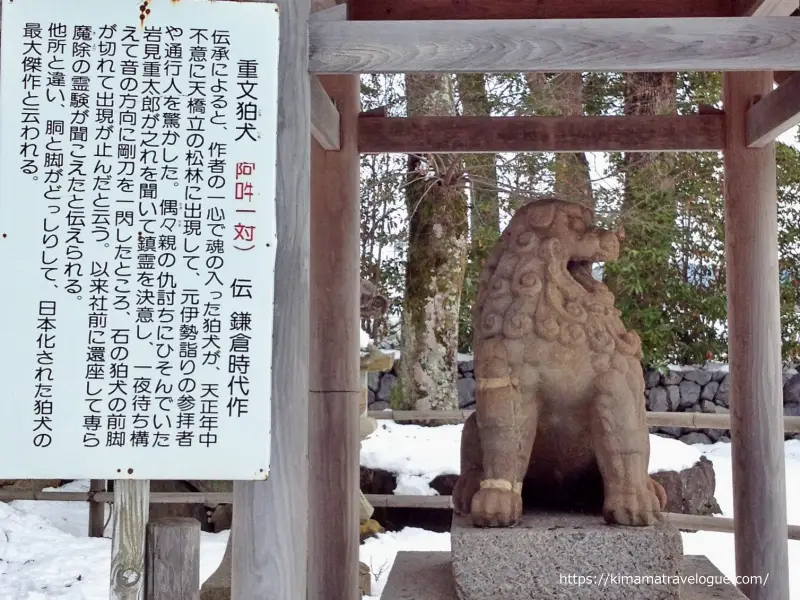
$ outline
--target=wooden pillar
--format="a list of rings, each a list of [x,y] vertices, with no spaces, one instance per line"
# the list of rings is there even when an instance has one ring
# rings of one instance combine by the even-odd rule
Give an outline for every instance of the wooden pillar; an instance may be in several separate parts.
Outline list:
[[[148,523],[147,530],[146,579],[145,600],[198,600],[200,587],[200,522],[193,518],[164,518]]]
[[[758,149],[747,149],[745,141],[745,113],[756,97],[772,90],[772,72],[740,72],[724,74],[724,105],[726,116],[726,141],[724,153],[725,185],[725,219],[727,270],[731,419],[734,499],[736,566],[738,576],[768,577],[766,586],[746,582],[740,587],[750,600],[784,600],[789,597],[787,526],[781,364],[780,308],[779,303],[776,160],[774,143]]]
[[[149,513],[149,500],[150,480],[116,480],[114,487],[113,526],[111,556],[109,596],[110,600],[140,600],[144,598],[145,582],[146,530]]]
[[[357,142],[358,115],[360,110],[360,81],[357,75],[319,77],[321,82],[340,112],[340,151],[324,151],[316,141],[312,141],[311,289],[310,293],[311,317],[309,440],[310,481],[309,498],[309,567],[308,600],[358,600],[359,500],[359,333],[360,234],[359,157]]]
[[[232,600],[303,600],[306,595],[308,499],[308,410],[309,278],[310,146],[311,138],[307,32],[311,0],[275,0],[280,10],[279,84],[276,177],[276,205],[277,243],[274,279],[270,473],[267,481],[234,481],[234,502],[232,536]],[[261,276],[272,276],[266,271]]]
[[[89,537],[93,537],[98,538],[103,537],[105,526],[105,503],[99,502],[89,501],[89,516],[88,533]],[[91,479],[89,491],[97,493],[104,492],[106,487],[106,480],[101,480]]]

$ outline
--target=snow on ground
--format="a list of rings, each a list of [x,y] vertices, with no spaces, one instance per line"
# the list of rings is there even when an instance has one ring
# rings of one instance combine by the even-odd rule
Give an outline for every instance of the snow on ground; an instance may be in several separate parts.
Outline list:
[[[429,532],[413,528],[407,528],[399,532],[388,532],[366,541],[361,548],[361,561],[373,567],[373,598],[377,599],[385,583],[397,552],[404,550],[431,551],[449,551],[449,534]],[[683,453],[682,449],[672,443],[652,443],[655,436],[651,436],[651,453],[650,472],[670,468],[680,467],[695,456],[705,455],[713,463],[716,476],[716,487],[715,496],[725,517],[733,517],[733,505],[731,459],[731,444],[719,442],[713,445],[697,445],[689,446],[676,440],[665,440],[686,447],[686,454],[681,457],[672,457],[673,453]],[[715,532],[698,532],[694,533],[682,533],[684,553],[704,555],[726,576],[732,579],[735,575],[734,534]],[[788,523],[800,526],[800,440],[785,441]],[[790,569],[790,600],[800,600],[800,570]],[[789,545],[789,565],[800,565],[800,541],[790,540]]]
[[[361,445],[361,465],[369,468],[386,470],[397,474],[397,487],[394,493],[400,495],[437,495],[436,491],[428,485],[436,476],[446,474],[458,474],[460,470],[460,440],[463,424],[444,425],[433,427],[400,424],[390,420],[379,420],[377,429]]]
[[[88,508],[86,503],[16,501],[9,504],[0,503],[0,600],[107,600],[111,540],[87,538]],[[458,473],[458,435],[461,425],[426,428],[387,422],[364,445],[363,462],[377,467],[380,446],[390,450],[391,458],[383,461],[384,468],[402,467],[409,478],[417,477],[415,489],[408,481],[404,493],[427,493],[427,482],[438,473]],[[717,485],[715,494],[725,517],[733,517],[730,443],[688,446],[679,441],[652,437],[650,470],[679,469],[694,463],[701,454],[706,456],[714,463]],[[399,532],[386,532],[368,540],[361,546],[360,557],[373,571],[373,600],[379,598],[398,550],[447,551],[450,546],[450,534],[407,528]],[[735,575],[733,534],[713,532],[683,533],[684,551],[688,554],[705,554],[728,578]],[[785,442],[786,456],[788,523],[800,525],[800,440]],[[201,534],[201,581],[210,576],[220,563],[229,533]],[[800,570],[791,570],[791,600],[800,600]],[[800,541],[790,541],[790,565],[800,565]],[[82,491],[88,489],[88,481],[79,481],[63,487],[63,491]]]
[[[438,475],[460,474],[460,441],[463,425],[459,424],[430,427],[402,424],[389,420],[380,420],[378,429],[362,442],[360,465],[370,468],[386,470],[397,474],[397,487],[393,493],[400,495],[438,495],[429,484]],[[690,467],[699,460],[701,453],[694,447],[673,439],[650,435],[651,453],[649,467],[651,473],[669,470],[681,470]]]

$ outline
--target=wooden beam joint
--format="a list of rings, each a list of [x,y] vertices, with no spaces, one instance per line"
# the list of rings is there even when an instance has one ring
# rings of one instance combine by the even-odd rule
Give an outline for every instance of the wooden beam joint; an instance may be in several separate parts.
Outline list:
[[[324,150],[340,150],[341,146],[340,133],[340,116],[337,108],[322,85],[317,76],[310,74],[311,114],[311,130],[314,137]]]
[[[733,12],[735,16],[789,16],[795,14],[798,8],[798,0],[733,0]]]
[[[755,97],[753,104],[746,113],[746,140],[748,148],[757,148],[765,146],[796,125],[800,124],[800,73],[795,73],[775,89],[762,97]]]

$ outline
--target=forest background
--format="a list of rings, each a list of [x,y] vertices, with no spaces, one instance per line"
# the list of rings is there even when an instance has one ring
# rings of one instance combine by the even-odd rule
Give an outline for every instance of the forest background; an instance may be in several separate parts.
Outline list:
[[[606,227],[624,227],[625,237],[618,260],[593,270],[613,291],[625,325],[642,337],[644,368],[663,368],[667,363],[692,364],[726,360],[727,343],[722,154],[718,152],[682,153],[517,153],[446,155],[361,155],[361,272],[391,300],[390,310],[384,317],[362,321],[362,328],[381,346],[399,349],[402,357],[391,404],[394,409],[457,409],[457,355],[471,352],[471,310],[483,259],[519,205],[553,193],[592,207],[599,223]],[[456,74],[362,75],[362,111],[384,107],[389,116],[456,115],[489,116],[550,116],[667,114],[696,114],[700,106],[722,109],[722,78],[720,73],[565,73],[559,74],[527,73],[498,75]],[[800,156],[797,127],[777,142],[779,247],[783,359],[791,361],[800,355],[800,261]]]

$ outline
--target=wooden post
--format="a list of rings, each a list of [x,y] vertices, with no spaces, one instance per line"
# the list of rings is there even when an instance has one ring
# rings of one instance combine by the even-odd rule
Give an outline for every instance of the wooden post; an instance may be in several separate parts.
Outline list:
[[[277,242],[274,281],[272,379],[271,462],[267,481],[235,481],[232,535],[232,600],[302,600],[306,597],[308,498],[308,423],[309,271],[310,147],[311,141],[307,30],[310,7],[310,0],[275,0],[280,10],[279,94],[278,107],[276,193]]]
[[[147,531],[146,580],[146,600],[198,600],[200,584],[200,522],[193,518],[165,518],[148,523]]]
[[[116,480],[114,486],[113,529],[110,580],[110,600],[145,600],[145,548],[146,528],[149,512],[149,480]]]
[[[88,536],[96,538],[103,537],[105,525],[105,504],[100,502],[89,501],[89,513]],[[101,480],[91,479],[89,492],[105,492],[105,480]]]
[[[744,584],[739,587],[751,600],[785,600],[789,595],[786,494],[782,395],[780,318],[778,266],[776,159],[774,142],[757,149],[746,149],[745,113],[757,97],[767,94],[772,88],[772,72],[740,72],[724,74],[724,105],[727,129],[724,156],[725,182],[725,227],[727,266],[730,393],[735,529],[736,568],[738,576],[768,577],[766,585]]]
[[[308,600],[356,600],[359,596],[359,461],[360,335],[360,219],[358,129],[358,115],[360,111],[360,81],[357,75],[319,77],[323,87],[337,106],[340,116],[340,151],[326,151],[316,142],[312,143],[311,345],[310,358],[309,460],[311,473],[309,493],[309,547]]]

